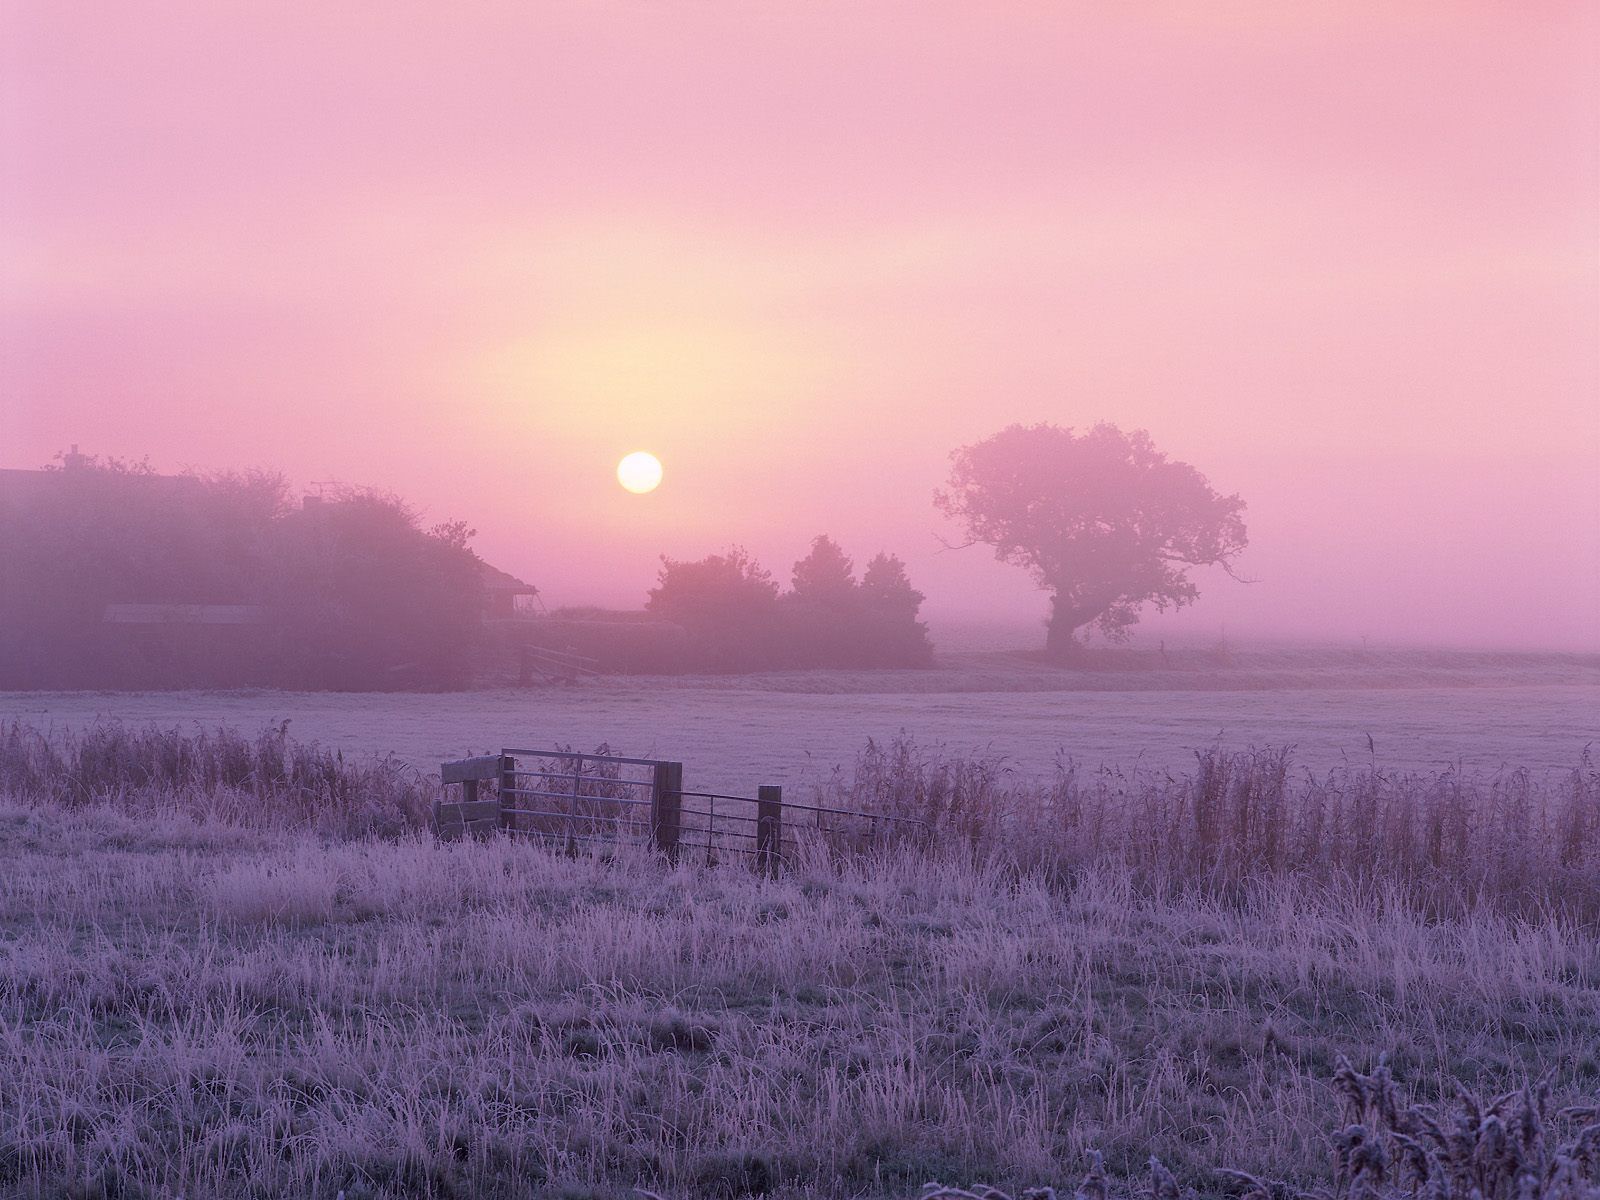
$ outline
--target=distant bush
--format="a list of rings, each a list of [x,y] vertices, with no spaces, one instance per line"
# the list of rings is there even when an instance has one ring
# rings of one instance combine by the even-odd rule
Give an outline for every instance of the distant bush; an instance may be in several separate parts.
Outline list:
[[[578,623],[590,623],[614,625],[622,624],[649,625],[659,623],[659,619],[646,611],[630,609],[612,609],[594,605],[565,605],[552,609],[548,614],[548,620]]]
[[[927,666],[933,659],[925,624],[916,620],[923,596],[910,585],[901,559],[882,553],[874,557],[858,583],[851,561],[833,540],[825,535],[815,538],[809,555],[795,564],[792,589],[782,597],[782,635],[790,664],[798,666],[851,667]]]
[[[806,557],[795,564],[791,589],[781,594],[774,579],[739,547],[692,563],[663,558],[659,584],[649,592],[646,611],[683,626],[690,635],[690,666],[714,670],[745,670],[775,668],[926,667],[933,659],[925,624],[916,619],[923,596],[911,586],[900,559],[880,553],[871,562],[858,583],[851,560],[833,539],[819,534]]]
[[[267,651],[260,637],[245,637],[240,629],[192,628],[182,643],[159,635],[170,631],[118,627],[103,620],[108,603],[248,604],[261,593],[266,571],[266,550],[274,523],[288,509],[285,485],[280,477],[261,473],[170,477],[155,475],[147,464],[85,459],[37,477],[42,485],[0,507],[0,686],[87,686],[265,681]]]
[[[860,626],[863,631],[863,657],[870,666],[931,666],[933,652],[926,624],[917,619],[924,596],[910,584],[903,562],[897,557],[881,552],[867,564],[860,586],[861,607]]]

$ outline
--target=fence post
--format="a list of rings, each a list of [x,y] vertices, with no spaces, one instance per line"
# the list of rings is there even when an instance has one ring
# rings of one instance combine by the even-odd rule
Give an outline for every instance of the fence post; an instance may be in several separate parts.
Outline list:
[[[654,845],[671,859],[676,860],[681,824],[681,797],[683,765],[678,762],[656,762],[653,768],[651,800],[651,826]]]
[[[763,785],[758,788],[756,835],[756,856],[758,867],[771,874],[776,874],[781,856],[782,826],[782,790],[780,786]]]
[[[516,787],[515,758],[502,752],[500,759],[500,767],[498,784],[501,809],[500,822],[502,828],[512,830],[516,829],[515,816],[507,812],[507,808],[518,807],[511,792]]]

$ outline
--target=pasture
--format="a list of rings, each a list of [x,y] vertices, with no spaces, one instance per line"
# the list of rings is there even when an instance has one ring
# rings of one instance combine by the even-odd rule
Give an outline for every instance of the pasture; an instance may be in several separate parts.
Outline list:
[[[1244,654],[1235,668],[1162,671],[1066,671],[1009,655],[952,655],[933,671],[791,672],[764,676],[600,678],[564,685],[437,694],[289,692],[0,693],[0,719],[18,719],[40,728],[80,728],[100,718],[181,728],[227,726],[251,732],[288,718],[294,735],[354,754],[390,754],[422,768],[510,744],[610,746],[614,753],[683,760],[689,786],[747,790],[766,782],[801,788],[823,783],[835,765],[850,763],[869,737],[883,744],[903,733],[925,746],[1002,758],[1019,779],[1042,779],[1062,756],[1089,768],[1186,773],[1204,748],[1293,747],[1296,764],[1313,771],[1375,760],[1394,770],[1527,768],[1534,771],[1567,770],[1600,735],[1600,663],[1592,656],[1397,654],[1363,663],[1323,654]]]
[[[1312,1187],[1330,1182],[1330,1134],[1347,1119],[1333,1076],[1342,1053],[1366,1068],[1387,1054],[1407,1098],[1448,1101],[1458,1083],[1485,1093],[1548,1077],[1549,1112],[1590,1099],[1600,1081],[1600,945],[1591,929],[1553,915],[1529,921],[1482,908],[1437,919],[1383,886],[1324,889],[1279,877],[1226,896],[1145,893],[1117,869],[1083,869],[1068,883],[995,870],[960,854],[814,864],[769,881],[744,869],[566,857],[525,842],[341,841],[99,806],[63,811],[6,804],[0,812],[9,865],[0,882],[0,1193],[19,1196],[170,1197],[630,1197],[639,1185],[671,1197],[914,1197],[927,1180],[1024,1186],[1076,1180],[1100,1152],[1119,1191],[1144,1179],[1149,1155],[1210,1197],[1237,1192],[1224,1167]]]
[[[0,813],[0,1196],[217,1200],[237,1196],[622,1199],[644,1187],[665,1197],[910,1200],[927,1184],[1067,1187],[1104,1161],[1084,1195],[1286,1196],[1303,1187],[1374,1196],[1587,1197],[1600,1173],[1600,1126],[1585,1131],[1600,1084],[1600,775],[1584,753],[1597,728],[1593,664],[1447,664],[1415,687],[1343,668],[1077,679],[986,658],[915,674],[594,681],[576,686],[434,695],[240,693],[10,694],[1,703]],[[438,760],[532,739],[670,755],[687,763],[686,786],[780,783],[923,818],[938,836],[831,855],[817,846],[775,878],[689,855],[675,865],[626,844],[593,856],[506,837],[442,844],[424,825]],[[1545,1086],[1399,1168],[1429,1119],[1404,1105],[1448,1106],[1462,1088],[1483,1096],[1541,1081]],[[1295,747],[1292,769],[1274,754],[1194,757],[1215,745]],[[1363,1084],[1339,1067],[1392,1068]],[[1551,1186],[1531,1191],[1516,1181],[1535,1169]]]

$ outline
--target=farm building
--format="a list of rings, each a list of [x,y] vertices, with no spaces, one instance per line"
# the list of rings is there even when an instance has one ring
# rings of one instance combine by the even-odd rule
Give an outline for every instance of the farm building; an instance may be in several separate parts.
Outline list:
[[[339,636],[354,646],[372,628],[404,643],[366,654],[361,681],[384,684],[418,675],[418,662],[445,640],[474,641],[461,623],[507,624],[540,608],[538,588],[480,560],[427,551],[422,534],[404,534],[380,514],[370,543],[360,513],[324,528],[316,513],[336,511],[326,497],[308,494],[296,511],[284,512],[270,484],[251,493],[249,480],[231,492],[195,475],[160,475],[140,465],[104,467],[74,449],[49,470],[0,469],[0,686],[227,686],[324,677],[295,657],[306,637],[345,617],[375,594],[388,594],[397,613],[358,621]],[[376,568],[414,585],[374,593],[370,583]],[[338,653],[318,653],[320,667],[342,660]]]
[[[487,563],[482,563],[480,569],[485,594],[484,615],[486,620],[507,619],[532,615],[536,607],[542,607],[539,588]]]
[[[106,604],[98,619],[110,625],[242,625],[262,623],[267,617],[259,605],[202,603],[200,597],[183,597],[158,603],[148,597],[126,597],[127,602]],[[0,468],[0,515],[27,518],[30,513],[61,503],[62,489],[70,486],[76,473],[93,461],[73,447],[61,457],[61,468],[41,470]],[[484,592],[484,619],[491,620],[529,615],[538,603],[539,588],[484,562],[480,569]],[[150,493],[162,493],[182,504],[185,492],[198,492],[203,483],[191,475],[164,475],[134,470],[120,478]],[[302,498],[302,506],[309,508],[321,502],[321,497],[313,493]]]

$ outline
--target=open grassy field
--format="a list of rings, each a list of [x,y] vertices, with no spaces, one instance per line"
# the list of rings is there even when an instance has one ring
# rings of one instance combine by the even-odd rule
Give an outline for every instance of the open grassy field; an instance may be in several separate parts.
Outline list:
[[[574,685],[421,695],[257,692],[0,693],[0,719],[21,719],[40,727],[72,728],[103,718],[189,728],[223,724],[251,731],[287,718],[294,734],[357,754],[385,753],[433,770],[439,761],[509,745],[610,745],[614,752],[684,761],[690,786],[744,791],[764,782],[799,787],[820,783],[835,764],[850,762],[868,736],[884,743],[904,731],[924,745],[1002,756],[1020,777],[1043,778],[1062,754],[1088,767],[1187,771],[1204,747],[1293,746],[1297,763],[1316,771],[1375,756],[1392,769],[1428,769],[1455,764],[1490,772],[1507,764],[1537,770],[1569,768],[1600,733],[1600,660],[1578,655],[1508,655],[1395,652],[1355,662],[1348,654],[1280,651],[1238,655],[1230,668],[1201,663],[1184,670],[1063,670],[1017,655],[954,655],[932,671],[796,672],[757,676],[592,679]]]
[[[1345,1103],[1330,1080],[1340,1053],[1367,1065],[1388,1054],[1406,1096],[1439,1101],[1459,1083],[1488,1092],[1548,1077],[1552,1146],[1557,1108],[1592,1100],[1600,1083],[1600,943],[1593,928],[1559,916],[1511,918],[1488,905],[1439,919],[1381,883],[1330,889],[1265,878],[1227,898],[1192,889],[1152,896],[1115,868],[1082,869],[1068,881],[997,871],[966,856],[903,852],[761,878],[740,867],[669,866],[645,856],[570,859],[525,843],[342,840],[100,806],[0,805],[7,864],[0,885],[0,1191],[11,1196],[623,1197],[640,1185],[669,1196],[914,1197],[923,1183],[1070,1184],[1100,1150],[1113,1180],[1141,1180],[1153,1152],[1186,1184],[1215,1196],[1239,1190],[1223,1165],[1308,1186],[1330,1183]]]
[[[913,1198],[925,1184],[1071,1187],[1103,1155],[1109,1192],[1285,1200],[1299,1187],[1375,1197],[1593,1200],[1600,1152],[1600,775],[1583,751],[1598,731],[1591,664],[1449,664],[1413,685],[1300,667],[1269,682],[1237,676],[1077,680],[986,657],[916,676],[820,678],[595,681],[575,687],[418,696],[257,693],[32,694],[0,696],[0,717],[31,722],[0,729],[0,1197],[149,1197],[628,1197]],[[699,785],[810,784],[841,801],[924,818],[937,836],[831,855],[818,850],[775,879],[696,858],[672,865],[632,846],[575,858],[517,840],[440,844],[425,829],[431,763],[506,742],[597,743],[682,758]],[[1440,1120],[1405,1109],[1527,1086],[1528,1099]],[[1295,755],[1194,756],[1219,738],[1234,746],[1296,745]],[[1339,1073],[1341,1054],[1365,1070],[1387,1057],[1399,1090]],[[1057,770],[1058,749],[1117,770]],[[321,751],[261,729],[283,719]]]
[[[1102,1157],[1115,1191],[1128,1190],[1157,1156],[1156,1194],[1238,1195],[1241,1171],[1289,1185],[1394,1194],[1585,1200],[1600,1171],[1600,1126],[1582,1131],[1600,1083],[1600,775],[1586,762],[1562,775],[1409,775],[1362,767],[1295,783],[1278,755],[1207,759],[1194,776],[1130,783],[1098,774],[1023,785],[980,761],[920,757],[906,745],[865,755],[835,784],[844,800],[924,817],[932,832],[865,851],[804,852],[778,879],[689,856],[674,866],[633,845],[573,857],[522,841],[438,843],[422,823],[433,785],[399,764],[349,760],[285,739],[102,728],[52,738],[13,724],[0,743],[0,1194],[26,1196],[621,1197],[640,1185],[668,1196],[901,1197],[930,1179],[1024,1187],[1069,1180]],[[1539,1083],[1546,1089],[1448,1133],[1406,1173],[1383,1166],[1433,1127],[1404,1107]],[[1401,1091],[1356,1087],[1339,1057],[1391,1064]]]

